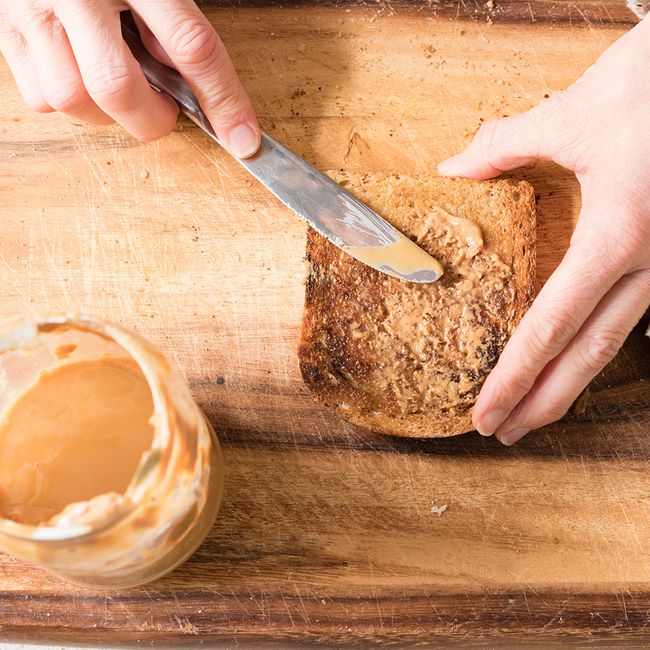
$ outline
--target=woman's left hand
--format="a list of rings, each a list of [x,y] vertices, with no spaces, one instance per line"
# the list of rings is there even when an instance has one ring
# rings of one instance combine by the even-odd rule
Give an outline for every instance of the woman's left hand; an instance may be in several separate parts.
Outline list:
[[[632,328],[643,315],[650,302],[650,16],[611,46],[573,86],[552,96],[528,112],[484,124],[467,150],[439,165],[440,174],[486,179],[541,159],[552,160],[576,173],[582,192],[581,213],[567,253],[511,337],[498,362],[484,384],[473,411],[473,425],[484,435],[495,435],[508,446],[530,431],[561,418],[591,379],[614,357]]]

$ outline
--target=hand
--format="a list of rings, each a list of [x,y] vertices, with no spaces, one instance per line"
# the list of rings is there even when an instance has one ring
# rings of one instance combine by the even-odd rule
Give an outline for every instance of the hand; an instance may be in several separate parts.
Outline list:
[[[105,124],[116,121],[139,140],[149,141],[165,135],[173,128],[178,111],[176,103],[169,97],[151,89],[136,61],[122,38],[119,13],[128,9],[132,9],[147,49],[161,61],[178,69],[191,86],[221,141],[235,156],[244,157],[252,155],[260,145],[260,129],[251,103],[238,78],[232,63],[217,33],[192,0],[134,0],[127,3],[116,0],[0,0],[0,50],[7,60],[24,100],[31,109],[40,112],[58,111],[97,124]]]
[[[493,371],[489,374],[473,410],[473,424],[482,435],[495,434],[502,443],[511,445],[528,432],[561,418],[585,386],[611,360],[650,303],[650,18],[644,20],[607,50],[570,89],[556,93],[526,113],[484,124],[466,151],[440,164],[440,174],[486,179],[541,159],[554,161],[575,172],[581,186],[582,208],[568,251],[513,334]]]

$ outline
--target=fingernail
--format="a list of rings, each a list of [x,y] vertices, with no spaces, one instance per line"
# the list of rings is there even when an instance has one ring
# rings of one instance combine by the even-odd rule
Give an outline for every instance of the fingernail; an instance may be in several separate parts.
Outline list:
[[[231,153],[239,158],[245,158],[251,156],[258,150],[260,143],[260,139],[257,133],[246,123],[242,123],[232,129],[228,135],[228,148]]]
[[[523,428],[516,428],[506,432],[497,434],[496,436],[499,441],[506,446],[511,446],[529,432],[529,429]]]
[[[438,164],[437,168],[440,175],[458,175],[458,167],[457,162],[461,155],[456,155]]]
[[[507,413],[496,408],[495,410],[487,411],[479,420],[476,427],[477,431],[482,435],[487,437],[493,435],[497,428],[504,420],[507,414]]]

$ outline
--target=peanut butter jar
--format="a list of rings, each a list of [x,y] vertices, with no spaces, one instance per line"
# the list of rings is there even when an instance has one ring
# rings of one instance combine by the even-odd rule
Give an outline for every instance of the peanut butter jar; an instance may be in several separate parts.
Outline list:
[[[71,582],[93,588],[124,588],[147,583],[173,570],[197,549],[214,523],[223,493],[223,459],[214,431],[193,400],[185,382],[154,347],[139,336],[120,327],[84,316],[70,314],[10,321],[0,326],[0,549],[42,567]]]

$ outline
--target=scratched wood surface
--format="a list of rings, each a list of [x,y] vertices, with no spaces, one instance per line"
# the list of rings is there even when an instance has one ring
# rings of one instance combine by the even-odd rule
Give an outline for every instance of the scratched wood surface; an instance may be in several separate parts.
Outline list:
[[[394,439],[355,429],[316,407],[301,383],[295,353],[301,315],[305,228],[187,121],[159,143],[141,145],[116,128],[91,128],[60,117],[27,114],[3,64],[0,69],[0,312],[4,314],[75,308],[125,324],[152,339],[182,370],[224,444],[227,467],[225,500],[218,522],[204,545],[185,566],[149,587],[118,593],[84,592],[7,556],[0,556],[0,639],[80,643],[265,646],[326,644],[433,643],[450,646],[642,643],[650,615],[650,345],[638,327],[614,363],[595,381],[587,411],[541,430],[510,449],[474,434],[432,442]],[[634,22],[623,4],[611,2],[509,2],[490,8],[463,2],[356,6],[214,7],[205,9],[227,43],[267,130],[321,168],[431,173],[435,162],[463,147],[482,120],[528,108],[552,90],[566,86]],[[539,278],[543,282],[565,250],[580,203],[575,178],[550,164],[517,172],[535,185],[539,200]],[[440,517],[432,512],[432,503],[449,507]]]

